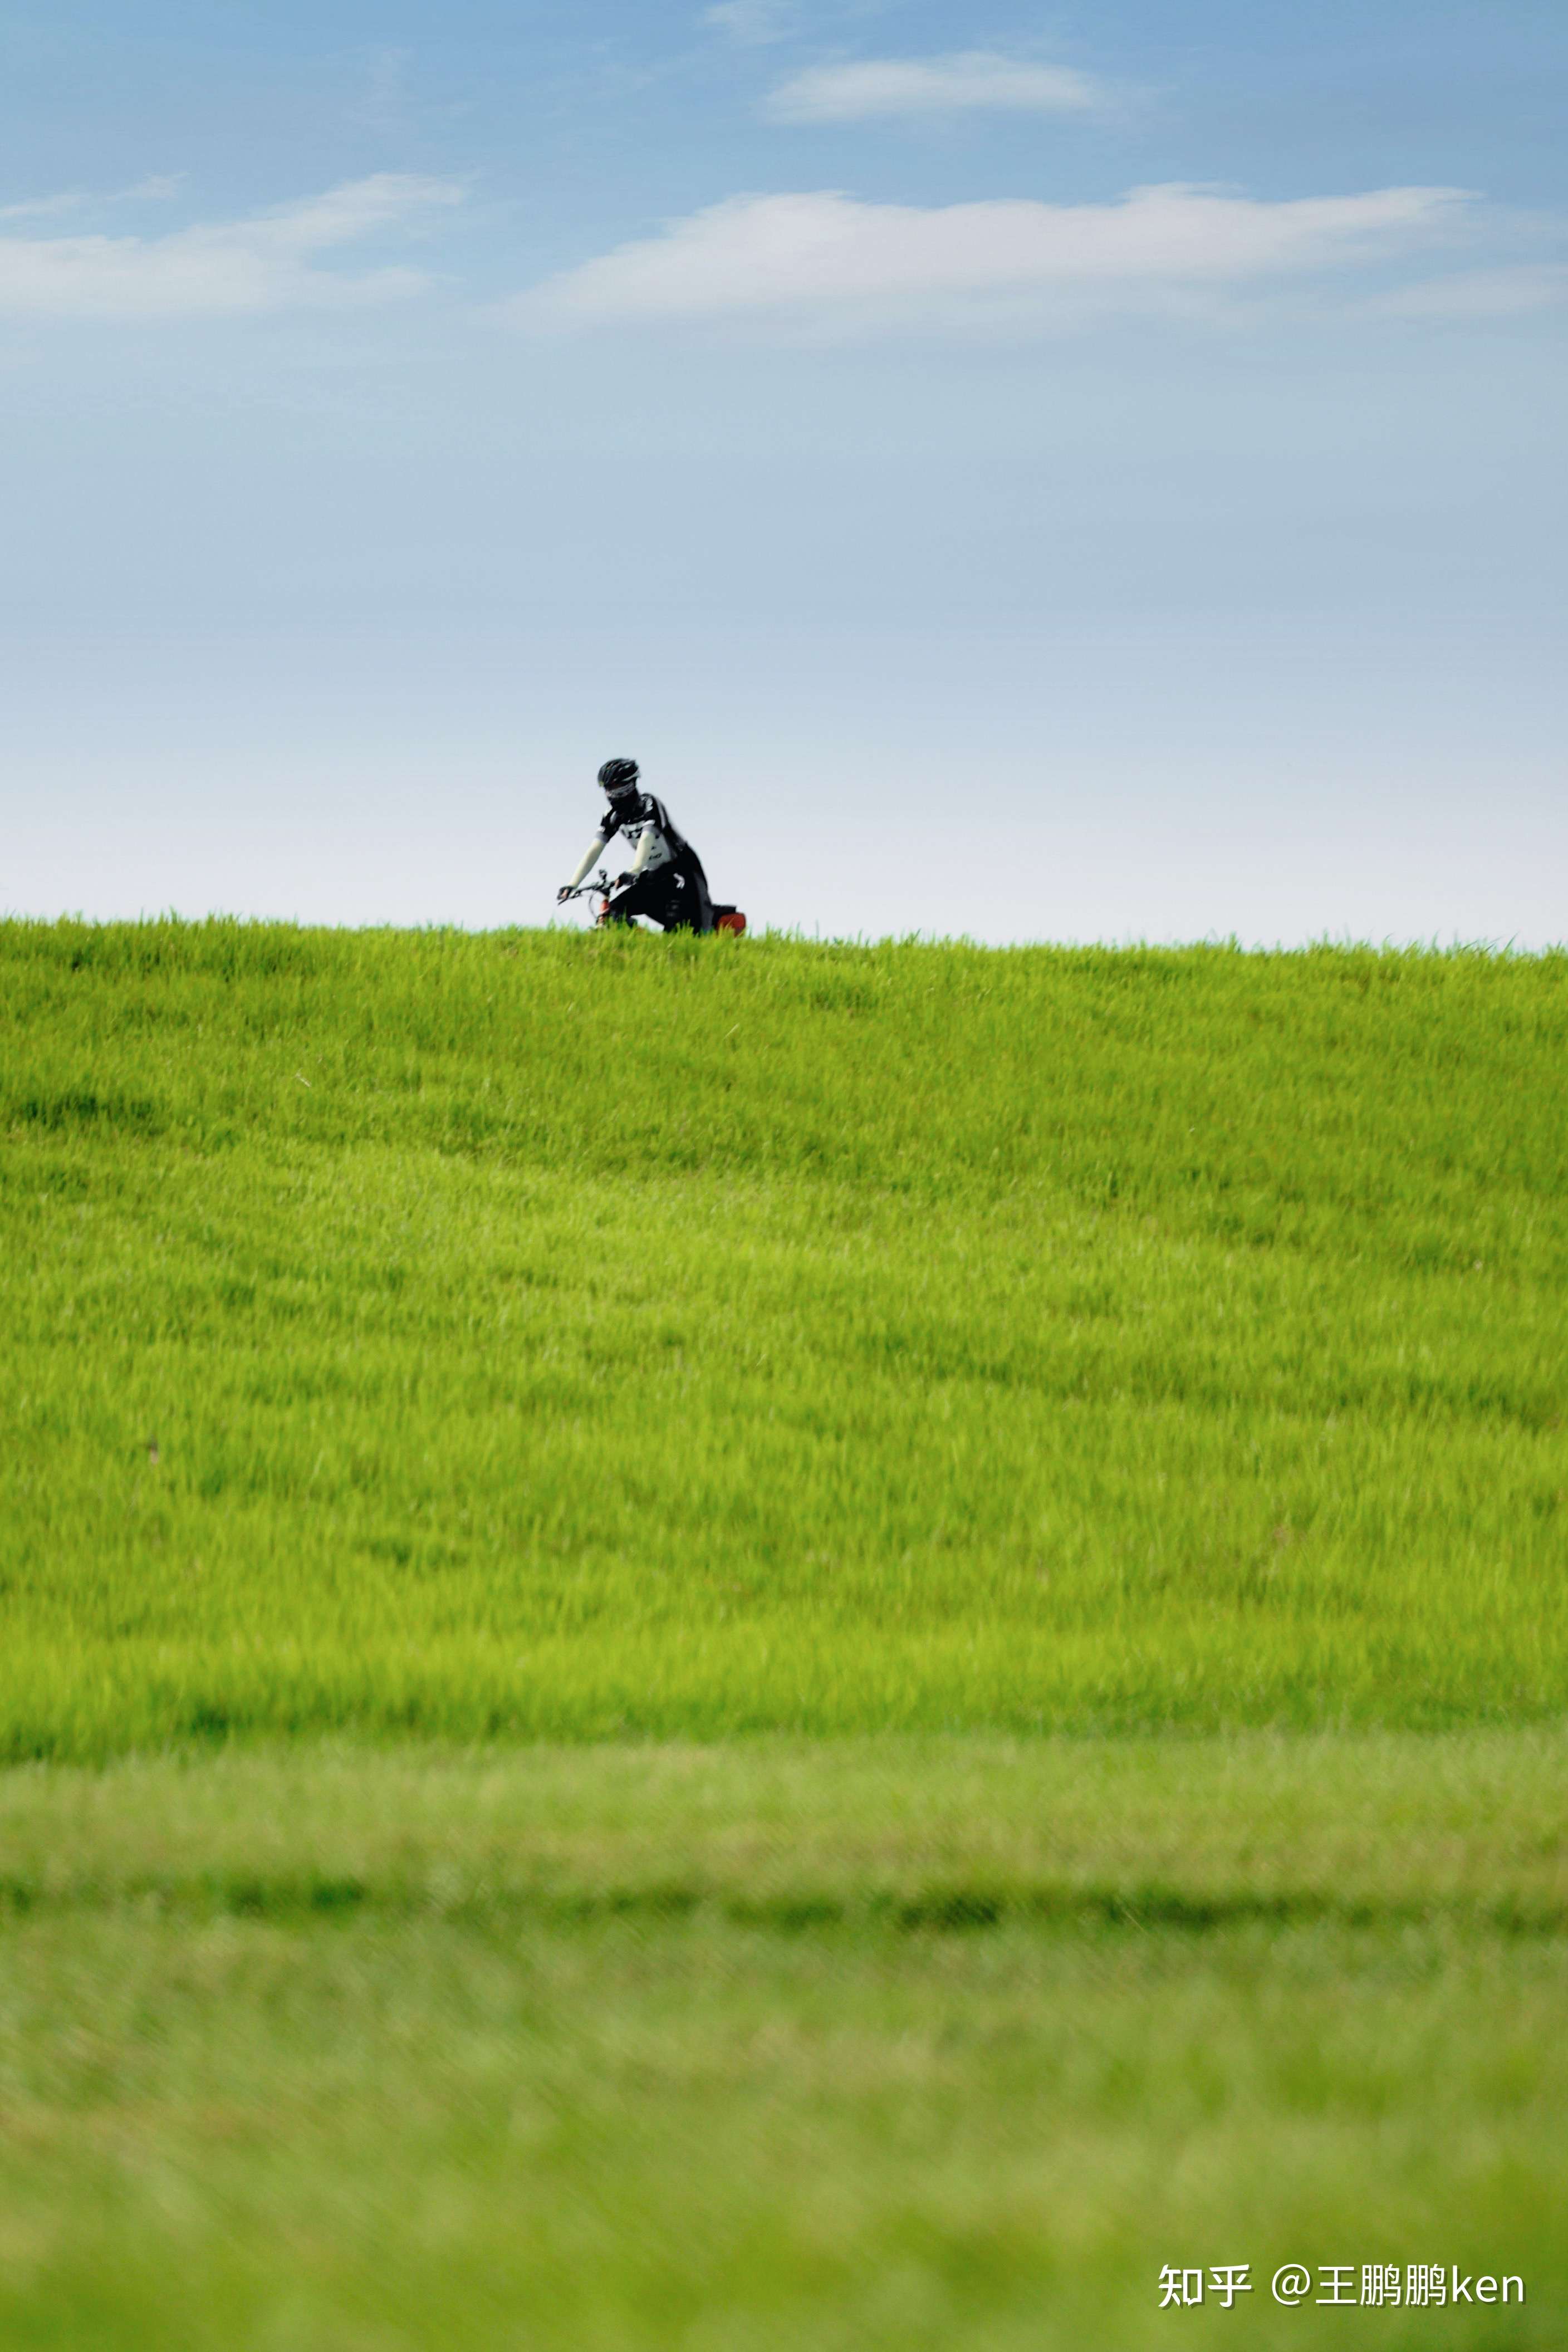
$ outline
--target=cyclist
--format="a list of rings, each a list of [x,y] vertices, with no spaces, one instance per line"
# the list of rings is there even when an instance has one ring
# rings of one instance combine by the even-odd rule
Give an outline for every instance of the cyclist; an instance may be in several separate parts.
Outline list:
[[[646,916],[664,929],[712,932],[716,918],[703,867],[696,854],[675,827],[662,801],[641,791],[638,762],[627,757],[606,760],[597,775],[608,804],[599,828],[571,880],[558,890],[558,903],[571,897],[618,833],[633,854],[631,867],[618,876],[604,916],[607,922],[630,924],[637,916]]]

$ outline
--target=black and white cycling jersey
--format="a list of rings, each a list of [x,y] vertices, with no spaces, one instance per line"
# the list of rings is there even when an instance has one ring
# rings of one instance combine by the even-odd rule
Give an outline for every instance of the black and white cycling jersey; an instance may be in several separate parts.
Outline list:
[[[606,810],[599,829],[571,879],[571,887],[577,887],[618,833],[633,854],[631,874],[633,880],[676,862],[683,854],[695,863],[695,854],[676,828],[664,803],[652,794],[639,795],[636,814],[621,818],[613,808]]]

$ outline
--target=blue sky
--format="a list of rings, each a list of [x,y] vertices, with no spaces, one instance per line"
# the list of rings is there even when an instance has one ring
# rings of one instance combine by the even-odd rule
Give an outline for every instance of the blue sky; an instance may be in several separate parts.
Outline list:
[[[598,761],[630,750],[752,920],[839,934],[920,930],[994,938],[1563,938],[1565,321],[1568,318],[1567,15],[1559,5],[1120,5],[1050,9],[733,0],[727,5],[143,5],[136,11],[58,4],[0,11],[0,505],[9,519],[0,584],[0,905],[33,913],[230,909],[336,920],[542,921],[591,825]]]

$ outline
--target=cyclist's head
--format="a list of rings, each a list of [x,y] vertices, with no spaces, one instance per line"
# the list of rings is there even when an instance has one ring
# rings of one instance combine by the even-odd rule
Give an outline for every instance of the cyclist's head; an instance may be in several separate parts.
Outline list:
[[[605,761],[598,772],[598,782],[614,809],[625,808],[640,799],[638,762],[630,758],[614,758]]]

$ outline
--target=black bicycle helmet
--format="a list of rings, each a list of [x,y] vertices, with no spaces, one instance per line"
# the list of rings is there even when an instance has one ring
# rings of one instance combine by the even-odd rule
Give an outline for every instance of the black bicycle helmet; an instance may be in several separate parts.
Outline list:
[[[636,759],[624,758],[611,758],[604,763],[598,772],[598,782],[612,800],[634,793],[638,790],[639,768]]]

